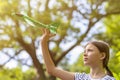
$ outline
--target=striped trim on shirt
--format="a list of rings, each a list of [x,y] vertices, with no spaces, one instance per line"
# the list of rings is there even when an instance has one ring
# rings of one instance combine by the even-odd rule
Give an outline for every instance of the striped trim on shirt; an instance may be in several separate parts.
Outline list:
[[[114,78],[108,75],[107,75],[101,79],[92,79],[89,74],[83,73],[75,73],[75,80],[116,80]]]

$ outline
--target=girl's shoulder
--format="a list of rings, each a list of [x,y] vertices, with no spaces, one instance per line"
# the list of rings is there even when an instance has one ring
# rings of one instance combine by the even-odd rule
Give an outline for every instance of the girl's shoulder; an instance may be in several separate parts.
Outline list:
[[[115,78],[108,75],[107,75],[102,79],[105,80],[117,80]]]
[[[90,76],[89,75],[89,74],[82,72],[84,73],[75,73],[75,79],[73,80],[91,80]],[[108,75],[107,75],[103,78],[101,79],[103,80],[117,80],[115,78]]]

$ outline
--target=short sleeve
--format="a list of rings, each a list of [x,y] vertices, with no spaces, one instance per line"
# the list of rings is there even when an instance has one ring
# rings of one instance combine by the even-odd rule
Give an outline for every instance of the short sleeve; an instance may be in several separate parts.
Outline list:
[[[87,79],[88,80],[89,79],[87,74],[85,73],[75,73],[75,75],[74,80],[86,80]]]
[[[108,75],[106,77],[105,76],[103,80],[117,80],[115,78]]]

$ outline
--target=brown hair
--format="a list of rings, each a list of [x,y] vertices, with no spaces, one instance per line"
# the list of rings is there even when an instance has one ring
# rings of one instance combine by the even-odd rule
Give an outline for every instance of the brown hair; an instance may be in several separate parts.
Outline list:
[[[106,42],[100,41],[92,41],[88,43],[89,45],[89,43],[95,45],[98,49],[100,52],[104,52],[106,56],[105,57],[103,61],[103,67],[107,70],[107,74],[111,76],[113,76],[113,75],[109,68],[108,68],[109,54],[109,46]]]

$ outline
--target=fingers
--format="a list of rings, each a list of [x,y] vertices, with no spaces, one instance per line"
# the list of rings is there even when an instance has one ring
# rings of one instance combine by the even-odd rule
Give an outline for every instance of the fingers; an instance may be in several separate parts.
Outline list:
[[[40,28],[40,31],[43,33],[49,34],[50,32],[48,29],[44,28]]]
[[[40,31],[43,33],[45,33],[44,28],[40,28]]]
[[[46,27],[44,30],[46,34],[50,34],[50,32]]]
[[[51,34],[48,36],[52,37],[56,35],[57,34]]]
[[[42,28],[40,29],[42,33],[46,36],[51,37],[55,36],[57,34],[52,34],[49,29],[45,28]]]

